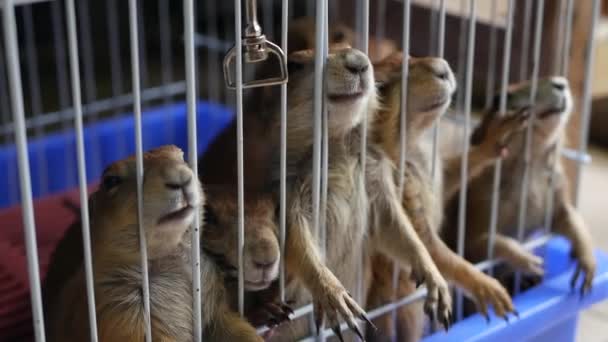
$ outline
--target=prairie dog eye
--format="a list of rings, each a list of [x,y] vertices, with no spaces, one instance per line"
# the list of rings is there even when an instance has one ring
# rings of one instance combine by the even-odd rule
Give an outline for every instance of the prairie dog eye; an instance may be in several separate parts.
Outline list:
[[[122,183],[122,178],[118,176],[113,175],[109,175],[104,177],[103,182],[103,186],[106,191],[109,191],[115,188]]]

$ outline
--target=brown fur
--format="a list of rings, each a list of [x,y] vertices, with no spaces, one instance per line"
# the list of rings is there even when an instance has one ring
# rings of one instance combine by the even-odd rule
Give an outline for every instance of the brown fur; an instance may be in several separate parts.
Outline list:
[[[145,169],[143,225],[146,233],[150,282],[150,297],[152,336],[157,341],[179,341],[192,339],[192,300],[189,227],[195,215],[191,207],[201,205],[201,190],[197,180],[192,179],[192,173],[183,160],[183,152],[174,146],[166,146],[147,152],[144,156]],[[113,164],[104,173],[104,179],[120,179],[114,187],[106,182],[90,198],[94,285],[99,337],[100,341],[142,341],[144,332],[144,321],[141,282],[134,158],[130,158]],[[52,340],[86,340],[89,334],[84,275],[82,266],[77,273],[69,279],[61,292],[56,307],[50,309]],[[187,206],[191,206],[184,216],[162,222],[169,214]]]
[[[525,220],[526,237],[534,229],[543,227],[550,171],[556,164],[556,189],[551,195],[554,199],[554,214],[551,218],[553,230],[569,239],[572,244],[572,254],[578,263],[577,273],[573,280],[573,285],[579,275],[578,270],[584,273],[581,292],[590,290],[596,267],[593,255],[591,238],[582,218],[575,208],[569,196],[568,185],[560,159],[556,160],[557,144],[563,136],[571,107],[571,97],[566,79],[554,77],[539,81],[537,100],[533,109],[537,114],[533,129],[532,153],[530,166],[529,191],[526,198],[527,216]],[[521,181],[525,169],[524,150],[525,133],[518,133],[508,145],[510,153],[503,163],[503,175],[501,183],[500,199],[495,250],[495,256],[503,259],[512,266],[525,272],[542,275],[542,260],[527,250],[515,239],[516,235],[521,189]],[[467,259],[476,262],[486,257],[488,237],[487,230],[490,214],[491,192],[487,191],[493,182],[493,173],[489,169],[469,185],[467,205],[467,243],[465,247]],[[508,105],[510,109],[518,109],[529,105],[530,83],[524,83],[510,87]],[[485,123],[497,115],[496,108],[484,116],[484,121],[474,135],[488,136]],[[445,229],[446,240],[454,245],[456,228],[450,226]],[[457,204],[455,200],[449,214],[455,216]]]
[[[442,167],[441,159],[436,160],[438,171],[433,184],[430,169],[430,146],[424,134],[449,105],[451,95],[455,88],[454,78],[448,65],[442,60],[434,58],[409,58],[407,129],[405,179],[402,203],[418,234],[428,249],[442,274],[456,283],[475,298],[482,313],[486,314],[488,304],[492,304],[499,316],[503,316],[514,309],[507,293],[497,281],[477,270],[470,264],[450,250],[439,238],[438,233],[442,221],[443,197],[449,197],[458,190],[460,178],[460,167],[459,158],[448,159]],[[395,163],[399,163],[399,153],[401,74],[402,54],[393,55],[376,66],[376,73],[381,82],[381,94],[384,106],[374,123],[373,138],[379,144]],[[380,317],[374,323],[391,329],[372,337],[377,340],[394,336],[401,341],[413,341],[421,339],[423,326],[422,311],[416,302],[397,311],[397,331],[393,331],[390,314]],[[486,139],[470,152],[469,177],[474,178],[494,160],[500,150],[499,141],[514,128],[522,125],[518,120],[492,122],[492,134],[487,135],[493,139]],[[393,268],[389,260],[378,254],[373,256],[371,264],[374,276],[368,299],[370,309],[394,300],[395,294],[392,287]],[[414,291],[413,283],[406,273],[400,272],[396,298],[405,297]]]
[[[362,311],[347,292],[355,292],[357,283],[356,270],[362,257],[372,250],[382,250],[401,263],[411,265],[417,277],[425,279],[431,293],[428,305],[438,305],[441,318],[449,315],[450,298],[446,284],[439,274],[400,206],[395,187],[395,176],[393,164],[382,151],[372,144],[368,145],[365,175],[361,170],[359,128],[364,114],[374,115],[376,108],[375,88],[369,61],[358,52],[349,49],[330,53],[326,67],[326,82],[329,125],[329,152],[327,220],[327,253],[323,259],[319,250],[318,233],[312,229],[311,148],[313,140],[312,135],[313,71],[312,52],[299,52],[290,56],[292,64],[298,64],[298,72],[290,72],[288,91],[288,154],[289,200],[286,266],[297,282],[289,283],[287,295],[298,304],[305,304],[309,299],[302,285],[311,292],[316,318],[327,315],[329,327],[336,326],[339,315],[354,327],[354,317],[361,315]],[[295,322],[278,331],[276,337],[280,339],[295,339],[307,333],[306,322]],[[368,70],[359,75],[351,73],[344,66],[347,60]],[[363,91],[359,98],[340,100],[341,95],[351,94]],[[368,227],[362,224],[368,217]]]

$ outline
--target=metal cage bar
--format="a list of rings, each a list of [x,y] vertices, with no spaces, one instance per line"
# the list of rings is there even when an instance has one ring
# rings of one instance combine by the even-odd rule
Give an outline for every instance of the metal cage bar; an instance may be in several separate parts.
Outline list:
[[[286,222],[287,202],[287,151],[286,147],[287,143],[287,82],[281,85],[281,104],[280,148],[280,201],[279,234],[280,258],[279,293],[280,299],[283,303],[285,300],[285,286],[286,282],[285,271],[285,259]],[[288,32],[289,4],[289,0],[282,0],[281,23],[281,48],[286,55],[288,55]]]
[[[3,28],[10,96],[11,98],[17,153],[23,220],[29,283],[32,306],[32,313],[35,337],[37,342],[45,342],[44,321],[41,294],[41,289],[35,228],[34,209],[33,207],[30,168],[27,145],[27,137],[25,125],[25,119],[23,93],[17,31],[17,26],[15,18],[15,9],[13,0],[5,0],[3,8]]]
[[[398,190],[399,198],[402,198],[405,184],[405,171],[407,155],[407,125],[408,85],[409,67],[410,39],[411,17],[410,19],[411,4],[411,0],[404,0],[403,4],[402,43],[402,59],[401,78],[400,101],[400,119],[399,142],[399,161],[398,168],[399,172],[398,185]],[[391,278],[393,293],[396,293],[399,285],[399,274],[401,270],[400,266],[395,262],[393,262],[392,279]],[[391,311],[391,321],[394,330],[396,328],[397,320],[397,313],[396,308]]]
[[[563,33],[559,36],[562,40],[557,43],[560,44],[559,50],[564,52],[561,54],[557,54],[558,58],[556,60],[557,65],[555,65],[556,70],[555,73],[562,76],[567,77],[568,73],[572,29],[573,9],[573,0],[562,0],[561,7],[560,22],[559,27],[563,29]],[[563,144],[563,139],[561,136],[556,146],[556,157],[552,166],[549,182],[549,187],[546,194],[546,201],[547,205],[545,209],[545,215],[543,223],[545,229],[549,234],[552,230],[554,210],[554,196],[556,184],[556,178],[557,168],[559,164],[560,157],[564,151]],[[585,162],[582,160],[578,160],[577,165]]]
[[[84,263],[87,298],[87,304],[89,319],[90,341],[97,341],[97,325],[93,271],[90,230],[90,220],[88,202],[87,182],[85,161],[83,123],[79,57],[78,54],[78,41],[76,23],[76,18],[74,0],[65,0],[68,39],[72,95],[75,114],[76,148],[78,172],[79,196],[80,200]]]
[[[137,0],[129,0],[129,21],[132,74],[132,83],[134,100],[133,104],[134,108],[135,130],[136,160],[137,203],[139,244],[141,256],[142,278],[142,288],[144,304],[144,316],[145,336],[146,342],[152,342],[150,314],[150,300],[147,249],[146,238],[144,228],[142,223],[143,217],[143,179],[144,175],[143,154],[142,131],[142,122],[140,70],[139,43],[137,7]]]
[[[541,49],[542,33],[542,29],[544,18],[544,0],[537,0],[534,37],[533,62],[531,80],[531,88],[529,98],[529,102],[531,106],[530,120],[526,129],[524,159],[525,165],[521,188],[520,200],[518,212],[517,239],[523,242],[526,225],[528,189],[529,190],[530,167],[532,156],[532,136],[534,123],[536,119],[536,112],[534,105],[537,99],[538,81],[539,77]],[[515,282],[515,293],[520,293],[521,273],[516,271]]]
[[[445,0],[440,0],[439,7],[439,17],[437,45],[437,56],[440,58],[444,58],[445,42],[445,32],[446,10],[446,5]],[[439,142],[440,126],[441,117],[438,117],[435,122],[433,126],[433,139],[432,146],[431,169],[431,178],[434,182],[436,176],[437,168],[437,163]]]
[[[463,149],[461,167],[461,180],[459,197],[458,218],[457,252],[460,256],[464,256],[466,228],[466,213],[468,166],[469,141],[466,137],[470,134],[470,126],[472,94],[472,89],[474,61],[475,38],[476,30],[476,0],[469,0],[469,19],[467,40],[465,86],[463,103],[465,120],[464,130]],[[457,293],[457,317],[461,320],[463,298],[460,289]]]
[[[194,29],[195,17],[193,0],[183,0],[183,9],[185,40],[185,52],[187,95],[187,123],[189,164],[192,170],[195,179],[198,179],[198,160],[197,137],[197,105],[196,101],[197,95],[197,90],[195,80],[197,69],[194,45]],[[202,339],[202,313],[200,251],[200,224],[201,220],[200,211],[200,207],[195,208],[195,218],[192,226],[192,286],[193,324],[194,340],[200,342]]]
[[[515,0],[509,0],[509,4],[507,16],[507,25],[503,48],[502,71],[499,100],[499,115],[503,116],[506,115],[507,105],[507,91],[509,83],[510,67],[512,58],[511,54],[513,26],[515,7]],[[494,166],[494,170],[492,190],[492,197],[489,230],[488,248],[487,253],[488,259],[493,259],[497,227],[498,222],[500,195],[500,184],[502,176],[502,158],[497,158]],[[493,274],[493,269],[489,269],[489,273]]]
[[[242,57],[242,41],[241,4],[241,0],[235,0],[235,11],[234,15],[235,25],[236,71],[235,79],[236,91],[236,109],[237,131],[237,176],[238,180],[237,184],[238,192],[238,219],[237,223],[238,235],[238,243],[237,247],[238,255],[238,309],[241,316],[244,315],[244,241],[245,237],[244,226],[244,189],[243,148],[243,80]]]

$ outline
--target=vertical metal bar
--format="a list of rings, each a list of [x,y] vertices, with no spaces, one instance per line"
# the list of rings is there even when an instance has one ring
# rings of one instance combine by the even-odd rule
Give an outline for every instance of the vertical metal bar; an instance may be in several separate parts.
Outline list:
[[[362,22],[361,49],[367,56],[369,51],[369,0],[362,0],[361,16]],[[364,176],[366,173],[367,144],[368,124],[368,119],[367,112],[364,112],[361,128],[361,149],[360,153],[361,163],[361,171]],[[362,252],[361,254],[359,265],[357,271],[357,292],[356,297],[358,302],[362,304],[364,295],[363,290],[363,281],[364,273],[363,269],[364,257]],[[366,228],[368,224],[366,215],[361,225]],[[365,181],[363,184],[365,194]]]
[[[241,0],[235,0],[235,11],[234,15],[235,23],[236,70],[236,104],[237,126],[237,164],[238,186],[238,284],[238,307],[240,315],[244,315],[244,271],[243,254],[245,234],[244,233],[244,181],[243,158],[243,103],[242,52],[242,43],[241,4]]]
[[[502,73],[500,92],[499,115],[505,115],[507,106],[507,89],[509,84],[509,80],[511,59],[512,39],[513,23],[515,8],[515,0],[509,0],[509,4],[507,16],[507,24],[505,38],[503,48]],[[488,249],[487,253],[489,261],[494,258],[494,248],[498,219],[498,209],[500,198],[500,187],[502,168],[502,159],[497,158],[494,167],[494,174],[492,190],[492,197],[489,230]],[[490,268],[488,272],[493,275],[493,268]]]
[[[195,17],[193,0],[184,0],[183,4],[183,8],[185,39],[185,52],[187,95],[187,113],[188,119],[187,123],[188,135],[188,160],[191,168],[194,174],[194,178],[198,180],[197,125],[196,91],[195,76],[197,71],[196,64],[194,44],[194,29]],[[195,219],[193,224],[192,237],[192,272],[193,318],[193,322],[194,340],[200,342],[202,338],[201,299],[200,244],[200,210],[196,207]]]
[[[407,149],[407,123],[408,87],[409,65],[410,43],[410,18],[411,0],[403,0],[402,43],[402,59],[401,78],[400,101],[400,114],[399,169],[399,174],[398,191],[399,197],[401,200],[405,182],[405,169]],[[398,290],[399,283],[400,266],[397,263],[393,263],[392,286],[394,294]],[[397,319],[397,310],[393,309],[391,313],[391,319],[393,331],[396,331]]]
[[[520,65],[519,76],[518,80],[522,81],[526,79],[528,71],[528,61],[530,41],[530,31],[532,12],[532,0],[524,0],[525,2],[523,17],[522,35],[520,55]]]
[[[136,161],[137,194],[138,210],[138,229],[141,258],[142,276],[142,286],[144,305],[144,318],[146,342],[152,342],[151,330],[150,311],[149,288],[148,263],[146,237],[142,223],[143,215],[143,178],[144,174],[143,153],[141,107],[140,68],[139,44],[137,8],[137,0],[129,0],[129,13],[130,45],[132,72],[132,82],[134,102]]]
[[[590,25],[585,54],[585,69],[583,91],[581,117],[581,122],[579,140],[579,156],[586,152],[588,145],[588,139],[590,122],[591,108],[591,98],[593,70],[595,59],[595,32],[598,24],[601,5],[600,0],[593,0],[592,21]],[[580,196],[580,185],[582,174],[583,163],[579,161],[577,165],[575,183],[575,188],[574,204],[578,207]]]
[[[17,40],[17,27],[15,16],[14,0],[5,0],[3,11],[3,29],[9,81],[9,87],[11,99],[16,142],[21,195],[21,199],[28,271],[34,330],[36,341],[41,342],[45,341],[44,320],[42,306],[37,244],[36,239],[34,213],[32,197],[31,181],[24,113],[23,87],[21,77],[21,70],[19,56],[19,48]]]
[[[320,233],[320,202],[321,168],[322,133],[323,99],[323,77],[325,62],[323,55],[323,45],[325,26],[326,23],[324,19],[325,5],[324,0],[316,0],[315,11],[315,41],[319,42],[315,51],[314,76],[313,111],[314,118],[313,131],[313,137],[312,196],[313,229],[314,235],[318,237]],[[323,341],[323,333],[316,338]],[[310,326],[313,327],[312,322],[315,320],[309,319]],[[320,328],[319,331],[324,331]]]
[[[281,85],[281,116],[280,139],[280,210],[279,242],[281,256],[280,263],[280,274],[279,283],[280,301],[285,302],[285,285],[286,281],[285,276],[285,248],[286,226],[287,195],[287,173],[286,169],[287,159],[287,151],[286,147],[287,143],[287,82]],[[288,55],[287,45],[288,41],[289,0],[282,0],[281,25],[281,48],[286,55]]]
[[[80,68],[79,64],[75,9],[74,0],[66,0],[66,14],[68,38],[71,75],[71,85],[75,115],[76,147],[78,170],[79,191],[81,207],[82,237],[83,241],[85,273],[90,334],[90,341],[97,341],[97,327],[93,272],[90,231],[87,184],[86,169],[84,146],[83,121],[80,76]]]
[[[315,51],[314,80],[314,108],[313,143],[313,167],[312,172],[313,174],[312,197],[313,224],[315,236],[319,236],[320,210],[320,177],[322,134],[322,113],[323,91],[323,74],[325,61],[323,58],[323,49],[318,47]],[[324,14],[324,4],[323,0],[316,0],[315,41],[322,42],[325,27]]]
[[[470,0],[469,5],[469,18],[466,59],[465,75],[464,110],[465,119],[464,132],[464,137],[468,137],[470,133],[471,111],[472,87],[474,64],[475,35],[476,33],[476,0]],[[461,166],[461,187],[459,195],[458,224],[457,252],[460,256],[464,255],[466,228],[466,213],[468,166],[469,141],[465,138],[463,141],[463,150]],[[461,319],[460,315],[462,306],[462,293],[459,291],[457,298],[457,309],[458,319]]]
[[[439,21],[438,33],[437,52],[439,58],[444,58],[445,40],[445,30],[446,8],[445,0],[440,0]],[[438,154],[439,139],[440,123],[441,117],[438,117],[435,122],[433,128],[433,145],[432,149],[431,170],[431,180],[434,182],[436,175],[436,161]]]
[[[559,56],[556,74],[566,77],[568,76],[572,27],[573,11],[573,0],[565,0],[566,2],[565,7],[560,8],[563,12],[560,16],[560,21],[565,23],[563,28],[564,32],[562,36],[563,41],[560,43],[561,53],[555,54]],[[556,174],[560,159],[563,142],[563,138],[560,137],[555,150],[555,157],[553,163],[549,182],[550,186],[547,190],[546,197],[546,201],[547,205],[545,209],[544,226],[546,232],[550,234],[553,222],[552,219],[554,212],[554,196],[556,184]]]
[[[327,204],[329,181],[328,175],[329,151],[329,142],[328,113],[326,101],[323,101],[322,106],[322,150],[321,154],[322,158],[321,163],[321,204],[319,241],[322,243],[321,250],[324,259],[327,254],[327,229],[326,225],[327,221]],[[322,55],[323,61],[327,61],[328,49],[328,33],[329,29],[328,14],[328,0],[322,0],[323,12],[323,18],[324,26],[322,31],[323,39],[320,43],[316,45],[318,49],[322,49]],[[322,332],[316,339],[320,341],[326,341],[326,335]],[[319,331],[324,331],[324,325],[322,325]],[[323,89],[323,93],[326,94],[326,89]],[[359,268],[358,272],[362,273]],[[359,282],[357,286],[361,286]]]
[[[25,5],[22,9],[25,36],[26,58],[27,64],[28,86],[30,90],[30,95],[31,111],[34,116],[34,120],[39,117],[43,113],[38,64],[38,56],[36,47],[34,27],[34,23],[32,15],[32,5]],[[48,180],[47,161],[43,150],[38,150],[36,154],[39,170],[38,169],[39,189],[40,196],[48,193]],[[35,138],[41,138],[44,134],[44,126],[40,125],[35,128]]]
[[[321,207],[320,220],[320,229],[319,240],[322,244],[321,249],[322,255],[326,257],[327,241],[326,227],[327,217],[328,178],[328,168],[329,158],[328,154],[329,150],[328,145],[328,115],[326,102],[323,100],[322,115],[322,150],[321,154],[322,158],[321,163],[321,195],[320,203]],[[328,53],[328,32],[329,28],[328,15],[328,2],[324,0],[325,11],[324,22],[325,29],[323,33],[323,41],[318,46],[318,48],[323,49],[323,59],[326,60]]]
[[[544,16],[544,0],[538,0],[537,5],[535,23],[533,58],[532,74],[531,81],[531,86],[529,102],[532,105],[531,110],[531,117],[526,131],[525,144],[525,150],[524,157],[525,165],[520,196],[519,210],[517,232],[517,237],[519,241],[523,241],[526,226],[527,206],[527,202],[529,186],[531,155],[532,133],[537,114],[534,105],[536,103],[540,63],[542,28]],[[517,271],[515,279],[515,293],[519,293],[521,280],[521,274]]]

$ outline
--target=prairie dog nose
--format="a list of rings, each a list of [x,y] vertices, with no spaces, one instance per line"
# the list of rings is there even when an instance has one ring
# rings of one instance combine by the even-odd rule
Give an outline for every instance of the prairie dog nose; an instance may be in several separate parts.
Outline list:
[[[173,190],[177,190],[182,189],[186,187],[191,183],[193,176],[192,171],[184,164],[176,165],[169,166],[165,168],[163,174],[166,187]]]
[[[347,70],[354,74],[361,74],[368,70],[369,66],[369,59],[361,52],[357,50],[352,50],[352,49],[345,52],[344,57],[344,65]]]
[[[564,79],[560,77],[555,77],[557,78],[552,78],[551,83],[552,87],[560,91],[565,90],[567,87],[567,81]]]

